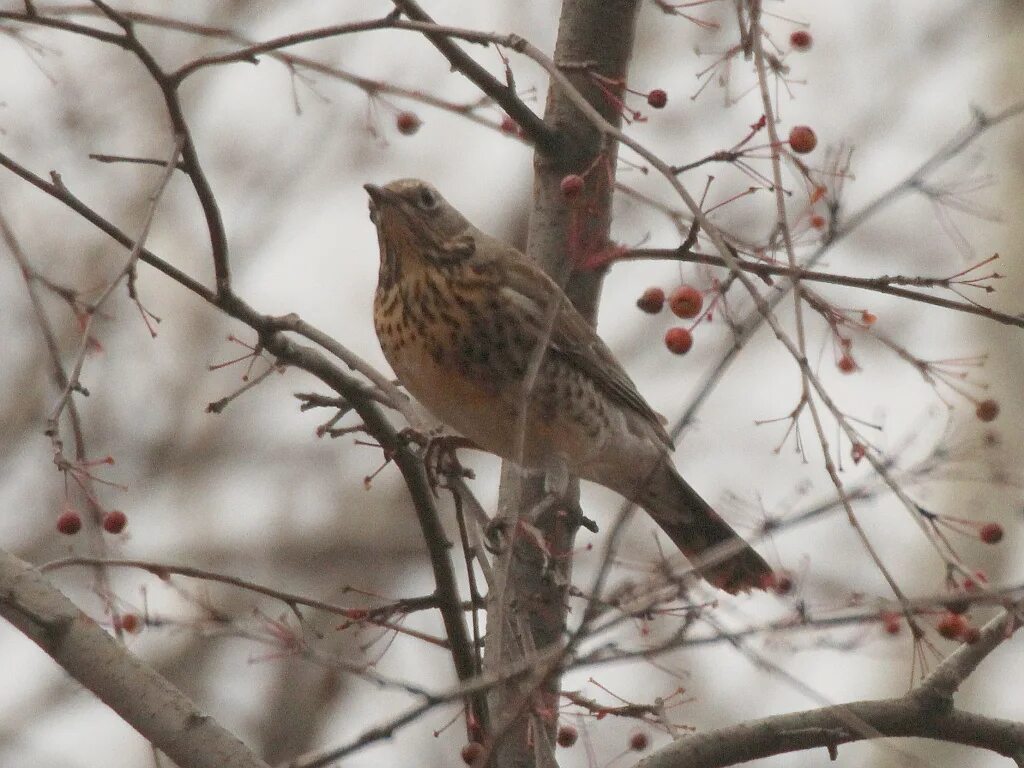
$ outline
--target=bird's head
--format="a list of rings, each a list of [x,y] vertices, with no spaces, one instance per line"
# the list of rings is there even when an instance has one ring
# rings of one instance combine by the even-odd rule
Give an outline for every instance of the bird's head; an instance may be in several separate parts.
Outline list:
[[[451,264],[471,256],[475,248],[472,225],[429,183],[416,179],[400,179],[381,186],[367,184],[363,186],[370,198],[370,217],[377,229],[380,248],[382,276],[386,273],[400,272],[405,267]]]

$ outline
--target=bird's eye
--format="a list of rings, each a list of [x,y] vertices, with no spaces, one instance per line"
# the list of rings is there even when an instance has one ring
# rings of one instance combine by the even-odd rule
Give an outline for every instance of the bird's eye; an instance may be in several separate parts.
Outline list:
[[[430,187],[424,187],[419,190],[417,198],[417,203],[420,208],[424,210],[433,210],[439,205],[439,197]]]

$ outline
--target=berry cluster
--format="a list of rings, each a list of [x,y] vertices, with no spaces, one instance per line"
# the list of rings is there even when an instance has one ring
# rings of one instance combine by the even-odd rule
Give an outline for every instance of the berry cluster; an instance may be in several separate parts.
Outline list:
[[[675,326],[666,331],[664,342],[667,349],[674,354],[685,354],[693,347],[693,329],[702,320],[710,317],[710,308],[704,313],[704,294],[694,286],[687,284],[678,286],[667,298],[663,289],[656,287],[647,288],[637,301],[637,307],[642,311],[649,314],[659,314],[667,303],[671,312],[681,319],[699,318],[691,327]]]

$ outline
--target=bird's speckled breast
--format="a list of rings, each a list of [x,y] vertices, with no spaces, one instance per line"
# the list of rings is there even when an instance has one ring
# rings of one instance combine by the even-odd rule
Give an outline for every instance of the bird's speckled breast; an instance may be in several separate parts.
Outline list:
[[[521,462],[527,466],[546,466],[554,454],[585,458],[599,447],[599,437],[609,418],[604,400],[592,382],[567,363],[549,354],[541,366],[530,395],[526,423],[522,424],[523,381],[535,340],[526,323],[515,316],[521,309],[502,301],[497,290],[486,291],[472,283],[454,286],[444,284],[437,275],[415,275],[378,290],[374,315],[377,334],[387,360],[410,393],[441,420],[487,450],[505,458],[517,459],[520,431],[524,431]]]

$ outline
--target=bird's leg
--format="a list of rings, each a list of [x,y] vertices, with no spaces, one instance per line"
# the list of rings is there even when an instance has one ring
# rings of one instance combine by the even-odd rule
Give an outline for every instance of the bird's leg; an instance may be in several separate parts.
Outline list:
[[[531,511],[530,519],[535,521],[545,512],[555,506],[559,507],[560,511],[564,512],[570,525],[581,526],[592,532],[599,532],[596,522],[585,516],[575,495],[569,492],[571,476],[567,458],[561,454],[556,454],[548,464],[544,477],[544,486],[545,496]]]

